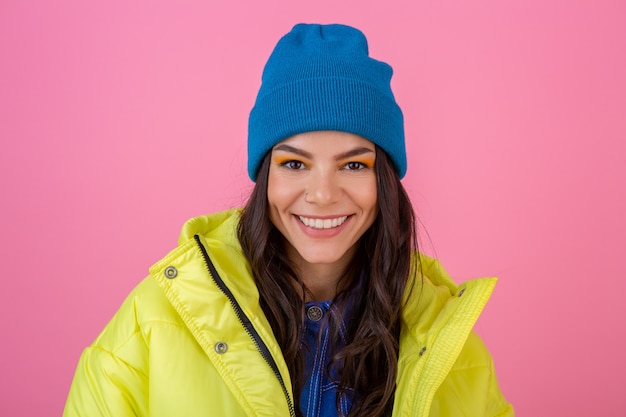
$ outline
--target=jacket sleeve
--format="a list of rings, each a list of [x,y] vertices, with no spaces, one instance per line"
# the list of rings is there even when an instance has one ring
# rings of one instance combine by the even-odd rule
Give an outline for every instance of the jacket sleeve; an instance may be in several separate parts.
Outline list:
[[[137,316],[139,310],[136,289],[127,298],[114,316],[91,346],[85,349],[80,358],[68,396],[63,416],[68,417],[88,416],[93,417],[146,416],[148,407],[148,347],[141,330]]]
[[[146,376],[118,356],[98,346],[91,346],[84,351],[80,359],[70,390],[63,416],[68,417],[88,416],[92,417],[105,416],[142,416],[147,415],[146,404],[147,393]]]
[[[496,377],[493,360],[490,359],[489,382],[487,392],[487,404],[486,417],[514,417],[514,411],[512,405],[508,403],[504,396],[500,390]]]
[[[506,400],[499,387],[494,369],[493,359],[482,341],[476,333],[471,332],[456,362],[434,396],[430,413],[430,417],[461,417],[514,417],[513,406]]]

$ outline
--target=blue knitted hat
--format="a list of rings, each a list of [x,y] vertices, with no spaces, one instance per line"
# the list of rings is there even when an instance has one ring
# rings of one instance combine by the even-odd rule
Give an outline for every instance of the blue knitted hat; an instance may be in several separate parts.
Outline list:
[[[357,29],[343,25],[298,24],[280,40],[268,60],[263,72],[261,88],[249,117],[248,134],[248,172],[251,179],[255,182],[262,159],[275,144],[296,134],[312,131],[331,130],[347,132],[361,136],[380,146],[391,158],[401,179],[405,174],[407,165],[404,136],[403,115],[393,96],[390,85],[393,70],[389,65],[369,57],[366,37]]]

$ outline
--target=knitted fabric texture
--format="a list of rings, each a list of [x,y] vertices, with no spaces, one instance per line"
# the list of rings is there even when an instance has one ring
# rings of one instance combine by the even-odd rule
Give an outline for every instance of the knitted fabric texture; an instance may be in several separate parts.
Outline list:
[[[330,130],[346,132],[362,136],[379,146],[391,157],[400,178],[404,176],[407,168],[402,110],[395,101],[390,85],[393,69],[387,64],[369,57],[367,40],[360,30],[343,25],[298,24],[279,41],[264,68],[261,87],[249,118],[248,133],[248,172],[251,179],[255,182],[262,159],[275,144],[296,134],[313,131]]]

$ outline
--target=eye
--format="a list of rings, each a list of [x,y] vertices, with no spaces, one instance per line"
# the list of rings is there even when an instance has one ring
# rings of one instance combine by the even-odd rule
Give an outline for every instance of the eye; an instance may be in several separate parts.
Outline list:
[[[304,169],[304,165],[301,161],[295,160],[289,160],[282,163],[281,162],[281,166],[294,170],[299,170]]]
[[[368,166],[363,163],[355,161],[351,161],[353,162],[349,162],[345,165],[345,169],[352,171],[360,170],[368,168],[366,167]]]

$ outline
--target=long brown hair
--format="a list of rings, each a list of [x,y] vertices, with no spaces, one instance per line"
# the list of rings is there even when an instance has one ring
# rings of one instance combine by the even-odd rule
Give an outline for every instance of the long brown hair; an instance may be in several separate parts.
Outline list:
[[[401,312],[403,296],[406,290],[412,268],[412,251],[417,251],[415,216],[411,203],[387,154],[376,146],[376,162],[378,214],[374,222],[359,241],[359,249],[339,284],[338,293],[333,301],[333,305],[342,305],[346,300],[347,293],[355,286],[360,274],[364,275],[359,295],[354,297],[357,321],[347,323],[347,344],[334,356],[332,365],[339,364],[340,378],[338,385],[337,406],[341,395],[348,395],[353,400],[349,416],[377,416],[391,410],[396,384]],[[290,372],[297,415],[300,416],[300,395],[305,383],[304,353],[301,348],[304,322],[304,301],[307,290],[292,262],[287,257],[284,249],[285,239],[270,221],[267,193],[270,158],[269,152],[262,162],[254,189],[241,215],[238,230],[238,237],[252,270],[260,296],[260,304],[273,330]],[[339,319],[328,321],[333,342],[339,341]]]

